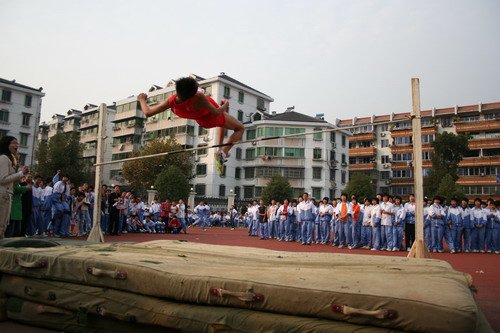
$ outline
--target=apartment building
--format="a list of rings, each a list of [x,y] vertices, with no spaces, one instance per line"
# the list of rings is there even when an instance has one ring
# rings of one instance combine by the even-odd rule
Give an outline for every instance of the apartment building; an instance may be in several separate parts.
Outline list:
[[[0,137],[8,135],[16,137],[19,143],[20,164],[32,165],[36,146],[36,140],[38,136],[38,126],[40,119],[42,99],[45,95],[42,88],[33,88],[16,82],[16,80],[7,80],[0,77]]]
[[[500,169],[500,102],[492,103],[449,107],[422,111],[422,147],[424,176],[428,174],[431,168],[432,149],[431,144],[435,137],[436,133],[448,132],[457,133],[468,133],[471,137],[469,141],[469,152],[459,165],[459,177],[458,182],[463,188],[465,194],[470,198],[479,197],[483,198],[492,197],[500,199],[500,186],[497,182]],[[414,191],[412,162],[413,158],[412,133],[412,127],[409,113],[399,113],[386,115],[339,120],[335,123],[340,127],[358,125],[361,126],[351,131],[353,135],[349,139],[349,168],[351,175],[356,172],[361,172],[369,175],[377,192],[387,192],[396,195],[406,196]],[[392,124],[377,124],[388,121],[396,121]]]

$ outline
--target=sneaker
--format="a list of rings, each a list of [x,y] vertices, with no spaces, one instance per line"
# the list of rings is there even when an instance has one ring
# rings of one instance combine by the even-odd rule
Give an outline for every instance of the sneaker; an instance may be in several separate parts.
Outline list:
[[[480,253],[485,253],[485,251],[483,250],[481,250]]]
[[[450,250],[450,254],[453,254],[457,252],[454,250]]]
[[[226,157],[224,152],[220,151],[219,151],[215,153],[216,167],[217,170],[221,175],[224,171],[224,164],[226,161],[225,157]]]
[[[490,253],[494,252],[491,250],[486,251],[489,253]]]
[[[406,252],[408,252],[412,251],[411,250],[410,246],[409,248],[408,246],[406,250],[408,251]]]
[[[348,246],[348,249],[351,250],[354,248],[352,246]]]
[[[444,253],[444,251],[442,250],[438,250],[439,253]]]
[[[302,242],[301,245],[306,245],[306,243],[304,242]]]
[[[431,251],[434,253],[437,253],[437,250],[435,249]]]
[[[472,250],[473,253],[478,253],[480,251],[476,250]]]
[[[229,229],[232,230],[234,230],[234,228]]]
[[[500,254],[500,251],[494,251],[495,254]]]
[[[399,249],[395,247],[391,250],[394,252],[400,251],[399,250]]]
[[[386,248],[382,248],[379,250],[383,251],[386,251]]]
[[[377,249],[376,248],[372,248],[369,250],[373,251],[377,251]]]
[[[469,253],[470,251],[469,250],[465,250],[464,253]]]
[[[342,245],[339,245],[338,248],[341,249],[345,246]]]

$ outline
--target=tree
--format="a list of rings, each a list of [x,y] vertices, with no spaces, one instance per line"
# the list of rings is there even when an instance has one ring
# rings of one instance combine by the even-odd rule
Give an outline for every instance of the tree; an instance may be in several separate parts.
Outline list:
[[[438,187],[446,175],[450,175],[453,181],[458,180],[458,165],[468,150],[468,136],[463,134],[457,134],[444,132],[441,134],[437,133],[435,139],[431,145],[433,149],[432,158],[432,167],[428,176],[424,181],[424,188],[427,196],[442,195],[438,191]]]
[[[169,198],[173,200],[177,200],[182,199],[186,200],[189,194],[190,190],[189,178],[186,175],[180,168],[174,165],[170,165],[159,174],[156,179],[154,185],[158,191],[160,198]]]
[[[361,173],[353,173],[350,180],[346,186],[343,191],[348,194],[348,196],[354,195],[360,200],[366,197],[371,199],[373,196],[373,188],[370,177],[368,175]]]
[[[452,177],[450,174],[448,174],[444,176],[444,177],[441,181],[438,187],[437,192],[439,195],[444,197],[448,199],[448,203],[451,198],[457,198],[460,202],[460,199],[464,197],[464,196],[463,192],[461,188]]]
[[[285,199],[291,199],[293,195],[293,191],[287,179],[279,174],[274,174],[271,178],[264,189],[263,188],[262,198],[265,202],[269,202],[274,199],[281,202]]]
[[[125,162],[122,169],[122,176],[129,182],[130,186],[133,191],[141,192],[153,185],[158,175],[165,168],[172,165],[177,166],[189,180],[192,176],[192,167],[193,169],[192,155],[189,151],[175,154],[152,158],[142,159]],[[133,157],[138,156],[142,156],[172,151],[181,150],[182,146],[177,143],[175,139],[171,138],[167,139],[157,139],[149,142],[140,152],[136,152],[132,154]]]
[[[38,146],[37,151],[37,164],[35,168],[36,173],[45,178],[52,178],[55,174],[57,170],[62,170],[63,174],[67,174],[72,182],[76,184],[80,184],[84,182],[90,182],[89,165],[83,160],[82,155],[83,147],[80,141],[78,132],[71,132],[69,133],[59,133],[54,136],[47,142],[41,141]]]

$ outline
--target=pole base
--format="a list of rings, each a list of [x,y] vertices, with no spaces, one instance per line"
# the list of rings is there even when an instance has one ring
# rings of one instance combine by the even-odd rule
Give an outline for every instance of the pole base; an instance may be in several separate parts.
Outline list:
[[[100,221],[96,224],[95,222],[93,227],[91,230],[87,239],[88,242],[100,242],[104,243],[104,237],[100,227],[99,227],[98,223],[100,223]]]
[[[422,240],[416,240],[413,244],[410,251],[407,256],[409,258],[431,258],[430,253]]]

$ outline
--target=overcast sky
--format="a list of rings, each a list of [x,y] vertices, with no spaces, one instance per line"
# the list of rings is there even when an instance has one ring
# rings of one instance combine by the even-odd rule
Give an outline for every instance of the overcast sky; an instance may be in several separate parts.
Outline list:
[[[288,106],[294,105],[297,111],[308,114],[325,113],[327,120],[332,122],[337,118],[409,111],[411,107],[410,77],[420,77],[422,108],[443,107],[500,101],[500,0],[434,1],[259,1],[105,1],[28,1],[0,0],[0,28],[1,34],[0,77],[38,88],[43,87],[46,94],[42,107],[42,119],[47,121],[53,113],[64,113],[71,108],[81,109],[87,103],[112,102],[143,91],[153,84],[165,85],[168,80],[194,73],[204,77],[211,77],[223,72],[273,97],[272,110],[281,112]]]

